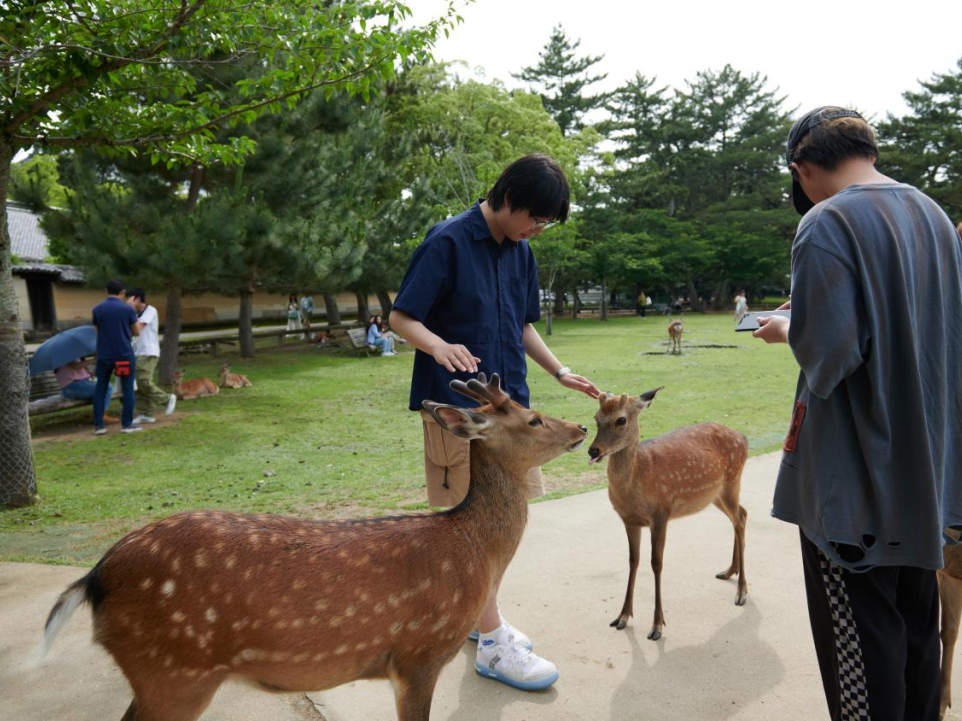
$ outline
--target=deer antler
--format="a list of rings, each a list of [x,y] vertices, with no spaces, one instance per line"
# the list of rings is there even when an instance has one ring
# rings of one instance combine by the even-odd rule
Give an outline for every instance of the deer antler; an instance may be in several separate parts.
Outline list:
[[[493,374],[489,383],[484,373],[479,373],[477,379],[471,379],[466,383],[459,380],[451,381],[450,386],[453,390],[483,403],[489,403],[495,407],[499,407],[510,401],[510,397],[500,388],[500,380],[498,374]]]

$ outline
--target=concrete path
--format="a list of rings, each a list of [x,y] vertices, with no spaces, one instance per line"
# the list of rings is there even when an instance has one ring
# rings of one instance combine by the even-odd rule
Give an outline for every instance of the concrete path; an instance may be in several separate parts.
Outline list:
[[[735,581],[718,581],[713,575],[731,562],[732,530],[729,521],[714,508],[670,524],[662,579],[667,628],[660,642],[647,641],[653,606],[653,586],[647,561],[640,566],[635,601],[636,619],[621,633],[607,626],[620,610],[627,578],[627,544],[623,527],[603,491],[533,505],[527,533],[501,588],[503,615],[533,638],[536,650],[557,664],[562,678],[547,692],[525,693],[479,677],[473,672],[474,646],[470,642],[442,674],[434,698],[432,717],[435,721],[548,721],[695,719],[824,719],[826,712],[807,621],[796,529],[768,516],[780,453],[749,460],[743,480],[742,503],[749,511],[746,556],[750,593],[746,607],[734,606]],[[26,663],[39,640],[46,615],[64,586],[82,575],[85,569],[0,563],[0,718],[21,721],[120,718],[130,699],[128,686],[107,655],[90,641],[90,614],[82,608],[65,628],[44,664],[32,670]],[[388,682],[359,682],[328,691],[306,695],[271,695],[238,683],[224,685],[203,717],[207,721],[322,719],[329,721],[394,719],[393,695]],[[962,663],[955,664],[955,684],[962,694]],[[643,558],[647,558],[649,536],[644,533]]]

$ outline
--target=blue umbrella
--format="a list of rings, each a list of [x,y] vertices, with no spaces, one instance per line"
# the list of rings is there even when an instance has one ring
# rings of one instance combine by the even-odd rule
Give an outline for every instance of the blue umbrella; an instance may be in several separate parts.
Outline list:
[[[32,375],[55,369],[81,357],[93,354],[96,349],[96,329],[92,324],[73,328],[60,333],[45,341],[36,351],[29,363],[29,370]]]

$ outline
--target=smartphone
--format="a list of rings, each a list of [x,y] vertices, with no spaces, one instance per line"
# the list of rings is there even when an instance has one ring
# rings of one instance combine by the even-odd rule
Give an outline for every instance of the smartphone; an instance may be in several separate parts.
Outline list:
[[[774,311],[763,311],[746,313],[740,320],[736,326],[734,331],[752,331],[757,330],[760,326],[757,319],[764,317],[779,316],[790,318],[791,314],[791,310],[776,310]]]

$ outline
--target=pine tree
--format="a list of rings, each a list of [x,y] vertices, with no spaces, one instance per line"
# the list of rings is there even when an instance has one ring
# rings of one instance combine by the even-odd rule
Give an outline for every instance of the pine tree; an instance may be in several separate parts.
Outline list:
[[[512,77],[534,85],[532,92],[539,92],[545,108],[561,129],[563,135],[567,136],[584,128],[582,120],[586,113],[603,105],[609,95],[603,93],[592,95],[584,93],[587,87],[607,78],[607,74],[591,75],[588,71],[603,59],[604,55],[576,57],[581,40],[569,41],[561,25],[553,29],[551,36],[543,51],[539,53],[539,64],[525,68]]]

